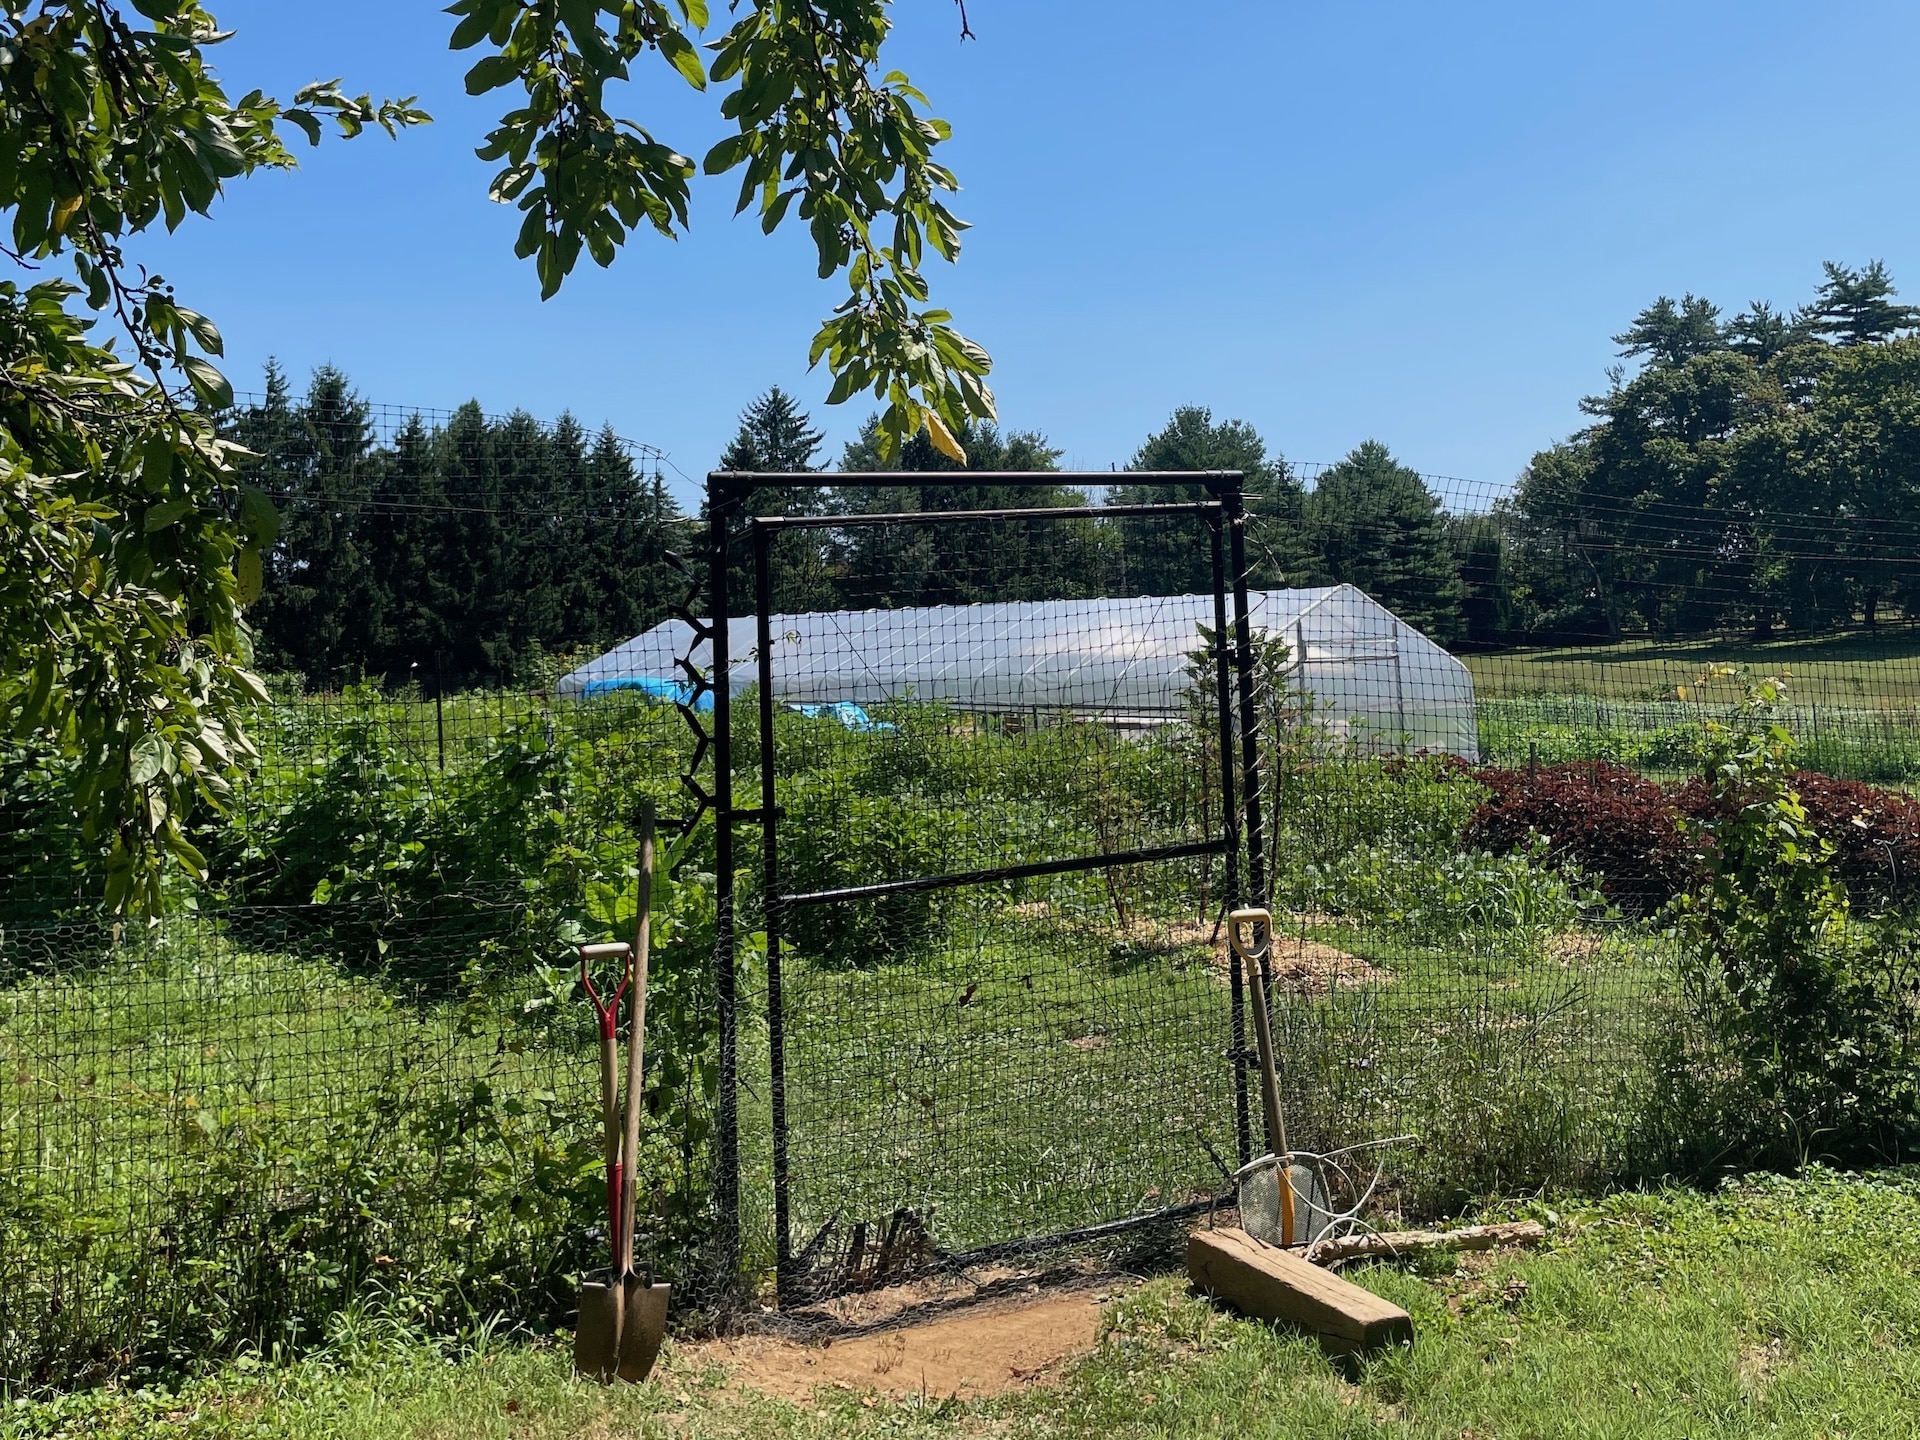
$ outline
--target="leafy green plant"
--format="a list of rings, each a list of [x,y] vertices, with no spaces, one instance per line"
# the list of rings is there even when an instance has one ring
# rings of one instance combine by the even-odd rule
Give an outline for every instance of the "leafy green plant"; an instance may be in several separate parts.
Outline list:
[[[1846,889],[1833,874],[1834,846],[1817,834],[1789,780],[1797,747],[1791,733],[1771,714],[1785,687],[1776,679],[1754,685],[1740,724],[1710,723],[1704,780],[1713,802],[1708,818],[1684,821],[1702,879],[1672,903],[1669,922],[1681,945],[1689,997],[1711,1032],[1733,1058],[1758,1107],[1729,1106],[1729,1122],[1746,1113],[1750,1140],[1772,1159],[1904,1152],[1915,1140],[1920,1101],[1920,1038],[1915,1029],[1920,980],[1910,945],[1889,944],[1854,915]]]
[[[872,796],[852,790],[831,773],[801,777],[785,794],[787,817],[781,832],[786,884],[795,891],[829,890],[939,874],[949,869],[969,826],[965,814],[913,797]],[[786,937],[801,952],[828,966],[855,967],[908,957],[929,943],[939,929],[940,909],[934,892],[917,891],[821,906],[793,907],[786,912]]]

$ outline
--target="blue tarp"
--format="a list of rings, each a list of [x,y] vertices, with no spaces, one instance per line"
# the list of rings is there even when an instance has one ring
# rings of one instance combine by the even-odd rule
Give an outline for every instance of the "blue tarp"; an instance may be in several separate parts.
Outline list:
[[[710,690],[702,694],[696,703],[691,700],[692,686],[686,682],[647,676],[624,675],[586,680],[577,692],[585,698],[623,691],[635,691],[665,703],[691,703],[696,711],[707,712],[713,709],[713,696]]]

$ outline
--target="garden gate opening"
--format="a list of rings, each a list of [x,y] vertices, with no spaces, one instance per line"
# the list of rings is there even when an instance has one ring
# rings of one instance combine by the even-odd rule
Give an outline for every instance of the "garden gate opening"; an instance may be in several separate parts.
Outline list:
[[[1241,979],[1227,958],[1223,913],[1264,889],[1239,475],[1124,476],[1129,483],[1181,484],[1205,500],[1102,507],[1030,504],[1036,484],[1113,483],[1114,475],[718,475],[709,479],[711,635],[690,660],[711,681],[720,875],[751,875],[721,901],[722,1091],[737,1098],[720,1137],[723,1209],[751,1235],[768,1219],[783,1304],[1005,1254],[1105,1235],[1202,1211],[1250,1154]],[[753,515],[758,491],[793,484],[863,486],[873,513]],[[1127,580],[1146,555],[1188,557],[1194,594],[1147,597]],[[753,625],[727,621],[750,583]]]

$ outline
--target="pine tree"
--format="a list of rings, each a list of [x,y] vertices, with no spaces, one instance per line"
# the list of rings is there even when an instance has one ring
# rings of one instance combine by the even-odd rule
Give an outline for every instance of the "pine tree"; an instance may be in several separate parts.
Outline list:
[[[748,473],[801,474],[814,472],[814,461],[825,439],[821,432],[812,428],[811,418],[776,384],[743,411],[737,433],[720,458],[720,470]],[[827,572],[824,531],[800,530],[778,535],[769,559],[774,608],[787,614],[834,607],[835,593]],[[746,514],[758,516],[818,515],[826,512],[829,498],[825,487],[761,485],[747,496]],[[728,574],[729,606],[736,614],[747,612],[753,606],[755,582],[752,553],[743,541],[737,544]]]
[[[1306,553],[1301,527],[1301,486],[1280,456],[1269,456],[1265,442],[1251,424],[1237,419],[1215,422],[1209,407],[1183,405],[1175,410],[1163,428],[1147,437],[1128,465],[1132,471],[1185,471],[1228,470],[1241,472],[1250,522],[1248,532],[1248,583],[1260,589],[1297,583],[1305,570]],[[1156,533],[1136,525],[1126,556],[1130,587],[1136,594],[1208,594],[1214,588],[1210,546],[1194,543],[1198,531],[1191,527],[1166,528]],[[1108,498],[1112,504],[1182,503],[1212,498],[1202,482],[1124,483],[1114,486]]]
[[[1859,272],[1830,261],[1822,265],[1826,276],[1808,313],[1816,332],[1833,338],[1842,347],[1888,340],[1903,331],[1920,328],[1920,309],[1892,302],[1897,292],[1883,262],[1875,259]]]
[[[1356,586],[1433,639],[1445,645],[1463,632],[1462,589],[1447,533],[1445,511],[1418,473],[1396,461],[1382,442],[1368,440],[1323,474],[1306,500],[1306,517],[1325,580]]]
[[[1688,292],[1679,304],[1664,295],[1638,314],[1626,331],[1612,338],[1627,358],[1647,357],[1651,364],[1662,366],[1681,365],[1691,358],[1727,347],[1718,305]]]
[[[253,617],[261,637],[262,664],[296,670],[317,684],[337,684],[364,671],[381,578],[370,567],[363,540],[368,508],[380,464],[369,423],[370,409],[338,370],[324,365],[313,373],[305,397],[293,407],[283,374],[272,364],[265,403],[236,424],[237,435],[264,454],[254,471],[282,512],[272,567],[262,567],[268,586]]]

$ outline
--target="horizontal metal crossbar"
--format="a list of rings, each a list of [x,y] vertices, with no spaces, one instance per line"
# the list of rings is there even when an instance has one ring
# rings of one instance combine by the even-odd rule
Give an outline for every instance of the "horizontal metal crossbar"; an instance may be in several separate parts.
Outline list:
[[[1226,853],[1227,845],[1223,838],[1205,841],[1141,848],[1098,855],[1016,865],[781,896],[782,903],[788,906],[813,905],[841,901],[860,900],[1000,881],[1072,873],[1134,863]]]
[[[898,512],[837,516],[751,516],[750,525],[756,530],[824,528],[839,529],[902,523],[947,523],[965,521],[1104,519],[1181,514],[1192,515],[1223,514],[1223,508],[1218,502],[1204,501],[1112,506],[1035,507],[1011,509]]]
[[[1244,477],[1241,471],[1212,470],[1204,471],[1099,471],[1083,472],[1037,471],[853,472],[709,472],[709,483],[727,485],[768,485],[828,488],[852,484],[864,487],[922,487],[955,488],[984,484],[1047,485],[1186,484],[1240,484]]]

